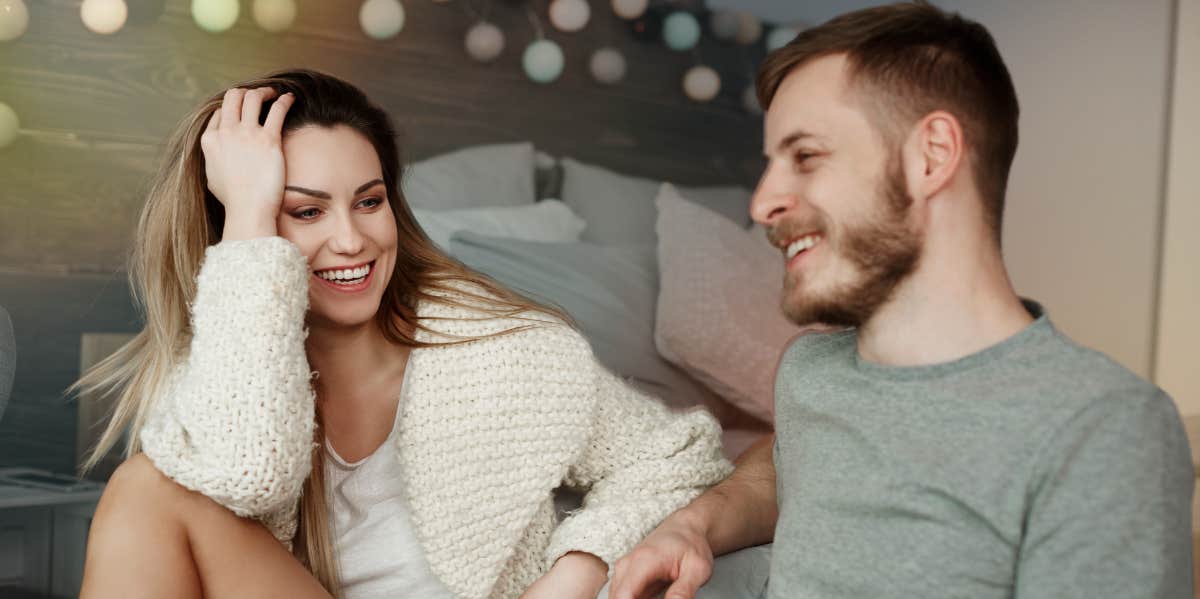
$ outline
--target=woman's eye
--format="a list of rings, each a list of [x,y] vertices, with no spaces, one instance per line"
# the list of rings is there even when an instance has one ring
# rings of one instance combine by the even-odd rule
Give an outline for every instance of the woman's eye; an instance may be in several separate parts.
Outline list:
[[[300,219],[309,220],[316,218],[320,214],[320,210],[316,208],[308,208],[294,213],[295,217]]]
[[[359,202],[359,206],[367,209],[374,208],[380,205],[383,200],[379,198],[372,197],[363,200]]]

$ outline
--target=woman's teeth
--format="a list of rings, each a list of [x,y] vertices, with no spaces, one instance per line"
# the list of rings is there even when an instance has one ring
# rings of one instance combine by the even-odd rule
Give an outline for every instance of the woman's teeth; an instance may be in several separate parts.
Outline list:
[[[810,249],[818,243],[821,239],[820,234],[811,234],[796,240],[787,246],[786,251],[787,260],[790,260],[803,251]]]
[[[367,264],[353,269],[331,269],[314,272],[318,277],[342,285],[351,285],[361,283],[371,271],[371,264]]]

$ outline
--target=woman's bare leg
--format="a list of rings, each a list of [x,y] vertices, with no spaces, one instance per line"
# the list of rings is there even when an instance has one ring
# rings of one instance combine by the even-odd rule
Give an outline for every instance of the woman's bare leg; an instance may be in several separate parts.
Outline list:
[[[235,597],[260,598],[326,598],[330,597],[312,576],[258,521],[240,518],[203,495],[185,489],[162,475],[144,455],[140,454],[124,462],[112,476],[98,506],[89,535],[81,599],[130,598],[172,598],[189,599]]]

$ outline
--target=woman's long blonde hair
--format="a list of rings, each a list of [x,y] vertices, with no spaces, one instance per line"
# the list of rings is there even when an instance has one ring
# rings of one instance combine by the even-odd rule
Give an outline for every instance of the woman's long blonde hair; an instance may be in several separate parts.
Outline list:
[[[189,306],[195,296],[197,279],[206,247],[219,242],[224,220],[224,208],[208,189],[199,138],[212,114],[220,108],[223,94],[216,94],[187,116],[171,136],[160,168],[153,180],[137,226],[129,273],[133,295],[143,312],[146,326],[128,343],[84,374],[69,391],[97,398],[115,392],[116,402],[110,421],[82,468],[89,471],[129,430],[125,451],[126,458],[141,450],[137,435],[172,369],[180,362],[191,339]],[[288,70],[236,85],[242,88],[269,87],[296,95],[283,127],[284,134],[306,126],[348,126],[369,140],[379,157],[398,236],[396,264],[375,319],[389,341],[415,348],[432,344],[416,341],[416,330],[427,329],[417,320],[416,305],[421,301],[463,305],[464,301],[494,317],[515,317],[533,310],[570,324],[570,318],[560,310],[534,302],[465,267],[436,248],[416,222],[400,190],[402,164],[392,120],[353,85],[326,74],[309,70]],[[293,552],[335,598],[340,595],[338,574],[329,529],[323,477],[323,450],[313,451],[313,468],[302,493],[300,523]],[[318,410],[316,448],[325,447]],[[263,119],[269,111],[269,102],[262,110]]]

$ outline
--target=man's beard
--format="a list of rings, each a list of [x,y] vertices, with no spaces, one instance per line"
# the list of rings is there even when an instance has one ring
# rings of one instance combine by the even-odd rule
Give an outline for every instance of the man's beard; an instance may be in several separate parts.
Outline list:
[[[821,294],[808,293],[792,301],[793,289],[800,282],[786,279],[782,306],[786,317],[801,326],[817,323],[841,326],[859,327],[869,320],[882,305],[891,299],[897,286],[914,271],[921,255],[921,240],[919,235],[909,230],[906,220],[912,201],[905,188],[903,174],[897,159],[890,164],[880,185],[881,208],[878,214],[860,222],[842,228],[838,246],[829,248],[838,251],[857,271],[857,279],[850,283],[840,285]]]

